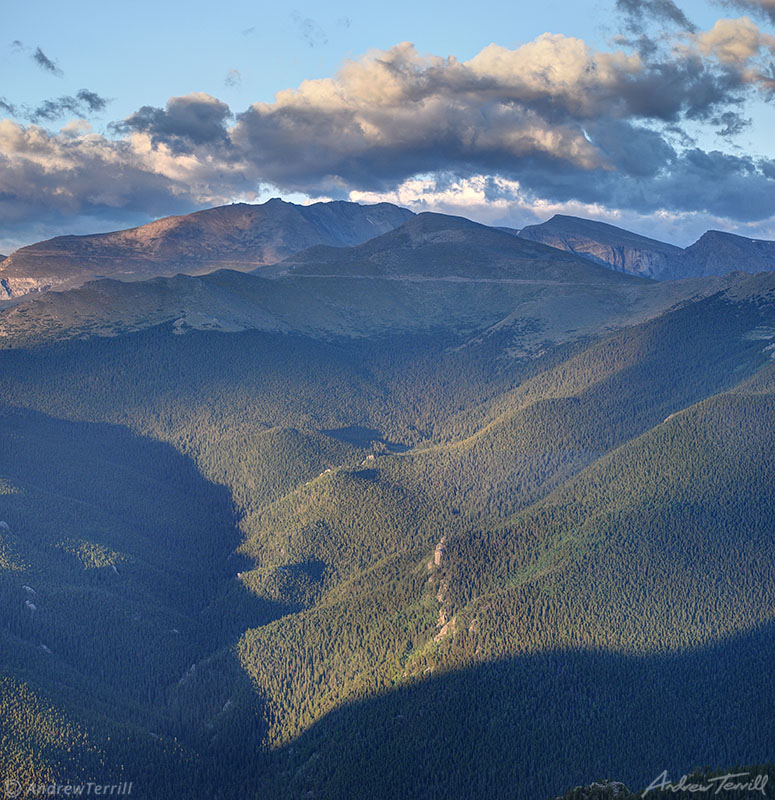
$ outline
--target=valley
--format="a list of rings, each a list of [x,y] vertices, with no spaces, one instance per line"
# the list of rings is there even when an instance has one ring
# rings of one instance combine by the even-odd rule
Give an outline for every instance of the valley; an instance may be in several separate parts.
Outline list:
[[[129,283],[101,281],[28,299],[0,314],[2,379],[0,580],[3,608],[2,759],[37,782],[100,774],[111,781],[133,780],[138,797],[352,797],[436,796],[547,797],[612,774],[632,787],[648,783],[655,763],[673,768],[767,762],[773,748],[769,654],[773,646],[772,485],[775,272],[655,283],[452,217],[419,214],[401,228],[350,249],[315,247],[254,275],[230,271]],[[633,721],[650,735],[636,758],[620,729]]]

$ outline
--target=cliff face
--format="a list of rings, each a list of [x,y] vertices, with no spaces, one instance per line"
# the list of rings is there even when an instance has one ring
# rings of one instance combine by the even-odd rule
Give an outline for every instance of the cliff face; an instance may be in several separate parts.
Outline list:
[[[33,292],[74,288],[92,279],[106,277],[133,281],[181,273],[197,275],[224,268],[248,271],[280,260],[312,245],[352,246],[394,229],[412,216],[412,212],[386,203],[370,206],[344,202],[318,203],[304,207],[274,199],[260,205],[234,204],[181,216],[165,218],[134,229],[90,236],[63,236],[22,248],[3,261],[0,267],[0,293],[5,297],[14,297]]]
[[[602,223],[568,216],[557,215],[545,223],[525,228],[518,234],[523,238],[541,242],[556,248],[575,253],[597,263],[617,270],[662,280],[669,280],[727,274],[735,271],[755,272],[775,270],[775,242],[753,239],[719,231],[707,231],[696,243],[685,249]]]
[[[595,262],[620,271],[651,278],[664,278],[671,269],[673,261],[683,252],[681,248],[600,222],[556,214],[552,219],[540,225],[528,226],[519,232],[520,237],[578,254]]]

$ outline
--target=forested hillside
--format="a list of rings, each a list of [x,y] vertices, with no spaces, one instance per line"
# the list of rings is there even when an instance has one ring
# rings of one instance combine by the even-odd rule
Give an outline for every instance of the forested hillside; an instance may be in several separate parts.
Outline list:
[[[624,315],[621,303],[599,301],[595,328],[554,340],[538,332],[528,353],[521,338],[534,322],[535,302],[483,283],[464,288],[473,303],[447,322],[337,332],[331,322],[341,311],[328,296],[316,307],[326,330],[181,330],[169,316],[141,329],[44,336],[19,328],[0,353],[0,561],[1,777],[23,775],[25,780],[134,780],[133,796],[239,798],[554,797],[607,776],[641,788],[661,772],[770,762],[775,752],[773,510],[775,293],[770,280],[742,278],[723,287],[679,288],[664,312]],[[300,273],[271,289],[304,304],[324,284]],[[648,284],[569,259],[566,267],[615,286]],[[443,280],[432,295],[436,310],[460,305],[461,286]],[[574,290],[542,284],[544,308],[561,309]],[[429,235],[435,249],[438,233],[427,218],[392,236]],[[367,316],[369,289],[360,284],[348,300]],[[583,312],[591,295],[582,289],[575,300]],[[549,277],[562,285],[564,260]],[[362,248],[343,266],[364,264]],[[391,273],[396,292],[412,292]]]

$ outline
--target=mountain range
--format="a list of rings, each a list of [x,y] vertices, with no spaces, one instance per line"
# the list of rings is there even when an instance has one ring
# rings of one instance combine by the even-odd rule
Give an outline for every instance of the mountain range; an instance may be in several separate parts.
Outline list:
[[[103,277],[132,281],[181,273],[197,275],[224,268],[248,271],[258,266],[277,261],[294,252],[318,244],[346,246],[362,242],[399,225],[411,216],[411,212],[386,203],[370,206],[344,202],[317,203],[301,207],[276,198],[259,205],[238,203],[181,216],[167,217],[140,227],[111,233],[82,236],[62,236],[17,250],[6,259],[0,269],[0,286],[7,298],[35,291],[73,288],[91,279]]]
[[[259,205],[237,203],[181,216],[165,218],[130,230],[83,236],[63,236],[21,248],[3,260],[0,269],[0,300],[16,299],[33,292],[74,288],[99,278],[138,281],[181,274],[202,275],[222,268],[244,271],[262,269],[316,246],[339,248],[358,245],[401,226],[414,215],[411,211],[386,203],[369,206],[340,201],[300,206],[276,198]],[[709,230],[697,242],[685,249],[596,221],[557,214],[546,222],[518,230],[506,228],[491,229],[569,253],[617,271],[658,280],[671,280],[727,274],[736,271],[754,272],[775,269],[775,243]],[[335,254],[318,254],[330,260]],[[317,258],[315,251],[306,257]]]
[[[744,270],[663,282],[459,217],[381,207],[310,207],[314,225],[294,206],[273,201],[256,212],[304,220],[304,243],[273,227],[271,263],[255,266],[246,246],[238,268],[129,281],[107,278],[14,298],[0,313],[0,778],[26,785],[132,782],[132,796],[145,800],[198,797],[224,799],[556,798],[577,785],[567,798],[611,796],[603,778],[645,788],[665,769],[677,779],[697,768],[775,773],[775,619],[775,461],[775,271]],[[231,213],[245,219],[255,211],[228,206],[179,223],[191,264],[205,269],[205,253],[223,252]],[[145,264],[151,272],[181,249],[172,235]],[[329,211],[350,220],[351,233],[321,233]],[[384,212],[374,237],[364,229],[375,208]]]
[[[606,223],[564,215],[556,215],[540,225],[526,227],[515,233],[521,237],[585,257],[594,262],[620,271],[660,280],[672,280],[713,275],[722,275],[735,271],[755,272],[775,269],[775,242],[753,239],[719,231],[708,231],[696,242],[685,249],[634,233]]]
[[[90,282],[72,291],[37,293],[0,315],[0,342],[7,346],[89,335],[111,336],[168,323],[180,334],[193,329],[232,332],[246,330],[302,333],[306,335],[355,337],[444,330],[471,336],[509,336],[513,352],[534,353],[545,347],[651,318],[684,300],[728,289],[732,281],[723,278],[664,284],[604,269],[583,258],[457,217],[427,213],[410,217],[401,227],[349,248],[318,245],[249,274],[224,269],[204,276],[178,276],[130,283],[104,279]]]

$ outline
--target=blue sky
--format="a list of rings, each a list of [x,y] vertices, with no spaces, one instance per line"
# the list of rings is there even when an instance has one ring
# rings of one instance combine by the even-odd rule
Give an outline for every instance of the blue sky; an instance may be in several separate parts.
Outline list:
[[[772,0],[734,0],[728,4],[676,0],[600,0],[590,3],[551,0],[538,4],[479,1],[472,5],[431,2],[362,5],[348,2],[295,4],[136,2],[122,15],[117,5],[100,2],[46,2],[4,4],[0,24],[6,40],[0,44],[0,95],[8,124],[0,143],[6,169],[0,164],[0,252],[51,235],[121,227],[231,199],[259,200],[277,194],[294,199],[340,197],[366,201],[385,199],[518,226],[562,211],[597,217],[686,244],[708,226],[775,236],[772,217],[767,208],[775,120],[766,65],[773,55]],[[424,87],[440,74],[440,66],[416,60],[427,55],[469,62],[493,42],[512,54],[546,32],[583,39],[591,53],[633,52],[638,34],[661,46],[670,39],[669,55],[649,55],[669,94],[683,80],[678,110],[660,110],[656,116],[618,108],[633,97],[619,98],[610,86],[638,80],[631,66],[616,66],[619,77],[605,78],[605,97],[599,100],[600,87],[586,85],[569,93],[561,75],[539,103],[534,85],[520,94],[492,61],[476,72],[477,81],[504,82],[496,100],[477,101],[466,88],[465,120],[456,92],[443,77],[444,90],[421,101],[437,129],[446,125],[438,110],[446,102],[461,118],[460,129],[433,144],[433,128],[426,127],[403,149],[401,134],[358,93],[357,118],[380,148],[357,141],[360,162],[351,164],[309,119],[308,109],[275,107],[275,94],[320,78],[334,78],[348,60],[361,65],[369,55],[411,41],[417,50],[389,57]],[[678,75],[664,65],[689,63],[681,48],[693,47],[692,60],[707,62],[721,94],[698,113],[693,99],[712,90],[682,66]],[[725,50],[696,38],[722,18],[738,18],[751,17],[723,40]],[[524,138],[527,124],[540,153],[515,142],[496,113],[498,105],[520,115],[510,123]],[[752,178],[750,210],[723,201],[718,187],[722,174],[730,192],[743,193],[744,178]],[[496,117],[498,144],[472,152],[449,136],[486,138]],[[304,162],[313,151],[326,166],[281,171],[270,158]],[[752,25],[757,31],[756,53],[748,43],[745,62],[729,52],[730,38],[750,42]],[[695,26],[690,32],[671,22],[669,7],[678,7]],[[736,114],[738,133],[720,136],[724,111]],[[164,109],[170,99],[194,96],[200,99],[176,106],[180,120]],[[578,115],[580,93],[595,97],[595,110]],[[293,131],[286,151],[277,144],[282,137],[268,117],[282,121],[281,132]],[[36,108],[67,99],[62,111],[36,116]],[[96,108],[77,99],[83,89],[106,103]],[[193,117],[209,126],[189,133],[179,127]],[[239,116],[257,102],[268,106],[242,122]],[[553,105],[553,91],[567,94],[562,114]],[[581,135],[600,156],[578,152]],[[702,155],[717,152],[729,157],[702,164]],[[321,112],[320,92],[309,92],[316,114]],[[324,112],[320,129],[339,123]],[[708,191],[707,209],[692,195]],[[50,148],[47,160],[29,155]],[[664,207],[650,194],[665,193]],[[593,63],[600,73],[615,67]],[[110,124],[130,119],[123,129]],[[532,68],[521,56],[520,69]],[[685,180],[697,181],[682,192]]]
[[[16,102],[35,102],[56,93],[69,94],[85,86],[112,100],[103,120],[127,116],[142,105],[163,105],[170,96],[202,91],[224,99],[237,110],[257,101],[270,101],[278,90],[298,86],[303,80],[333,75],[345,59],[356,58],[371,49],[386,49],[402,41],[412,41],[421,52],[468,59],[492,42],[513,48],[546,32],[576,36],[601,47],[620,30],[614,3],[603,0],[582,3],[565,0],[546,0],[540,3],[479,0],[473,5],[434,1],[421,3],[398,0],[390,4],[345,2],[280,4],[268,3],[157,2],[138,0],[131,5],[131,13],[119,14],[116,5],[95,0],[67,4],[46,0],[34,3],[9,3],[0,14],[0,26],[8,40],[0,53],[3,95]],[[14,39],[42,49],[63,71],[62,77],[49,74],[9,46]],[[697,0],[680,4],[700,26],[710,27],[724,10]],[[224,84],[230,69],[240,71],[239,86]]]

